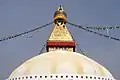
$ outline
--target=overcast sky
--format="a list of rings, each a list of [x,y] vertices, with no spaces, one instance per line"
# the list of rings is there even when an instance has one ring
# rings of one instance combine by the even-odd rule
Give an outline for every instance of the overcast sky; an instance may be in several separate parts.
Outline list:
[[[37,26],[45,24],[53,20],[53,16],[55,11],[60,4],[62,5],[67,13],[68,17],[68,21],[78,24],[82,25],[95,26],[113,26],[120,25],[120,0],[0,0],[0,38],[29,30],[29,29],[37,27]],[[37,32],[22,36],[17,38],[2,42],[0,42],[0,80],[3,80],[9,77],[10,73],[18,66],[25,61],[37,55],[39,55],[38,54],[48,38],[49,35],[54,25],[49,25],[51,26],[42,29]],[[110,71],[117,80],[120,80],[120,42],[109,39],[99,36],[93,34],[76,28],[72,26],[67,25],[80,47],[86,52],[88,56],[101,64],[110,70]],[[117,30],[110,30],[110,35],[116,37],[120,38],[120,29],[115,29]],[[106,31],[97,31],[105,34],[106,34]],[[33,38],[27,38],[31,36],[32,34]]]

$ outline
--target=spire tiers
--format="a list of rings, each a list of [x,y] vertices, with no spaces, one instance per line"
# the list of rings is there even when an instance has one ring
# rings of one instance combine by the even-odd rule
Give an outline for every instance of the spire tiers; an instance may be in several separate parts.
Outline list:
[[[59,49],[64,50],[75,52],[75,43],[70,32],[69,31],[66,26],[67,16],[65,12],[61,6],[57,9],[57,10],[54,15],[54,20],[55,26],[47,42],[47,47],[46,45],[47,52],[57,50],[61,50]]]

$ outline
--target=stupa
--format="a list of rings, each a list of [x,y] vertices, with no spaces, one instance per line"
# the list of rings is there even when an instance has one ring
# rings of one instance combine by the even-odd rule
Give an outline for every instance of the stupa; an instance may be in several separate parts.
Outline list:
[[[72,36],[70,32],[67,28],[66,25],[67,19],[67,15],[66,13],[61,6],[60,6],[57,10],[54,15],[54,22],[55,26],[47,42],[46,43],[46,53],[43,53],[30,59],[26,61],[18,67],[12,72],[7,80],[115,80],[111,73],[104,67],[95,61],[80,53],[77,53],[75,50],[76,46],[76,42],[74,41]]]

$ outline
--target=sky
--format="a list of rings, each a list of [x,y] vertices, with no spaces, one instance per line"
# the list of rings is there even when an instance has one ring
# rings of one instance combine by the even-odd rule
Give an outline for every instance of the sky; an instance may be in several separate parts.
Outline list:
[[[120,25],[119,20],[120,22],[120,9],[119,11],[120,5],[120,0],[0,0],[0,38],[27,31],[41,25],[51,22],[49,21],[53,21],[53,17],[54,13],[60,4],[61,5],[62,5],[67,14],[68,18],[68,21],[77,24],[81,25],[94,26],[116,26]],[[48,27],[40,29],[38,32],[34,32],[23,36],[6,41],[0,42],[0,80],[4,80],[8,78],[12,71],[25,61],[35,56],[37,56],[40,51],[48,38],[54,26],[54,24],[53,24]],[[120,57],[119,59],[120,53],[120,42],[118,41],[113,40],[87,32],[73,26],[67,25],[72,34],[82,50],[87,54],[87,56],[98,62],[109,70],[117,80],[120,80],[120,75],[119,77],[120,71]],[[120,29],[116,29],[114,30],[110,30],[110,35],[115,37],[120,38]],[[106,34],[106,31],[97,31],[105,34]],[[33,36],[30,38],[28,37]]]

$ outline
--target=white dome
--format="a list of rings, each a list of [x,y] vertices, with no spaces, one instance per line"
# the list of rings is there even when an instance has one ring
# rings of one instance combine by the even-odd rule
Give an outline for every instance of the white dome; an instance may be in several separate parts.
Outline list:
[[[109,78],[110,80],[114,80],[114,79],[110,72],[105,68],[93,60],[79,53],[66,51],[59,50],[57,51],[53,51],[45,53],[42,54],[30,59],[31,60],[29,60],[25,62],[20,66],[12,72],[12,73],[8,79],[8,80],[12,80],[12,78],[16,78],[16,79],[13,80],[16,80],[17,79],[17,77],[23,76],[27,76],[31,75],[31,76],[35,75],[39,76],[37,75],[53,75],[55,74],[60,75],[64,74],[73,75],[77,74],[75,75],[90,76],[94,76]],[[34,80],[38,80],[36,79],[31,79]],[[28,80],[30,79],[26,79],[24,80]],[[104,79],[99,79],[102,80]],[[21,78],[20,80],[22,80]],[[83,78],[82,80],[84,80]],[[93,78],[92,80],[94,80]]]

